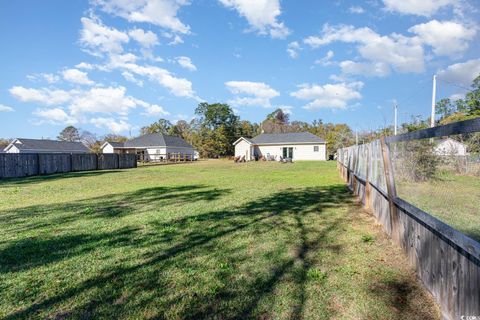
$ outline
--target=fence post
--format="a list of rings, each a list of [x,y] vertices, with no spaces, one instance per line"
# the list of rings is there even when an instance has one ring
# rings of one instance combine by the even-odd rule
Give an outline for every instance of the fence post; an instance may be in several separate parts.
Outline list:
[[[393,174],[393,167],[391,161],[389,146],[385,143],[385,137],[382,136],[380,139],[381,145],[384,168],[384,172],[386,180],[387,191],[389,204],[390,213],[391,235],[392,239],[398,243],[399,239],[398,234],[398,222],[397,211],[394,202],[394,200],[397,196],[395,185],[395,182]]]
[[[371,147],[370,149],[371,144],[366,144],[364,148],[365,148],[366,158],[366,173],[365,194],[365,205],[364,203],[365,208],[370,209],[371,207],[370,192],[371,194],[370,177],[370,173],[371,169],[370,167],[371,151],[370,153]]]

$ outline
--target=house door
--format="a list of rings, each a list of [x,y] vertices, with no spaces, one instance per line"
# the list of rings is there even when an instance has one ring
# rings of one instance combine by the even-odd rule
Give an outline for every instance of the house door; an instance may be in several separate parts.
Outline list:
[[[137,151],[137,161],[139,161],[144,162],[146,157],[145,156],[145,151],[143,150],[139,151]]]
[[[293,159],[293,147],[284,147],[283,150],[283,158],[289,158]]]

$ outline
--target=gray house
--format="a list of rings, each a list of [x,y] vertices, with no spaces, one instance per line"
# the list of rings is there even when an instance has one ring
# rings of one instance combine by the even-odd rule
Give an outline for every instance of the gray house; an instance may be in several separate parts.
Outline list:
[[[288,158],[295,160],[326,160],[326,142],[321,138],[308,132],[293,133],[261,134],[252,138],[248,138],[242,137],[234,142],[235,150],[235,157],[245,157],[245,161],[249,161],[261,157],[278,160]]]
[[[4,150],[7,153],[91,153],[90,149],[86,147],[83,143],[79,142],[59,141],[54,140],[34,139],[17,138],[10,143]]]
[[[105,142],[101,147],[103,153],[133,153],[137,154],[139,160],[146,161],[158,161],[175,159],[190,160],[194,160],[196,157],[196,151],[193,146],[180,137],[158,133],[145,135],[123,142]]]

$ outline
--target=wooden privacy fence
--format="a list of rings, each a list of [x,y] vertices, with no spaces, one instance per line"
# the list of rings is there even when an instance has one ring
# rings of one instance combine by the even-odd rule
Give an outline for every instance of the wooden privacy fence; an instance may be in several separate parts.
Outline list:
[[[419,279],[435,298],[441,309],[443,317],[447,319],[459,319],[463,316],[480,316],[480,243],[472,239],[397,196],[390,152],[393,143],[452,135],[480,132],[480,118],[380,139],[367,144],[339,149],[337,165],[341,175],[349,186],[382,225],[387,234],[404,250],[410,262],[415,268]]]
[[[63,173],[75,171],[86,171],[97,170],[116,169],[133,168],[137,166],[136,158],[136,154],[81,154],[59,153],[33,153],[29,154],[17,153],[5,153],[0,155],[0,178],[13,178],[38,175],[44,175],[56,173]]]

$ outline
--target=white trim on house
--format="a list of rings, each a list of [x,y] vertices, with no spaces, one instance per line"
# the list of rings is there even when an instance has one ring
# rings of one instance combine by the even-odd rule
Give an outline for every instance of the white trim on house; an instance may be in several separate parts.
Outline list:
[[[284,145],[289,144],[289,145],[293,144],[298,145],[319,145],[326,144],[326,142],[289,142],[287,143],[261,143],[255,144],[254,142],[254,145]]]
[[[21,141],[19,139],[15,139],[8,145],[6,145],[8,146],[4,148],[4,150],[7,154],[9,150],[10,150],[13,146],[14,148],[14,143],[18,141],[21,145]],[[18,153],[19,152],[18,148],[15,147],[18,150],[14,153]]]
[[[100,147],[100,149],[102,149],[103,150],[106,145],[112,145],[107,141],[103,143]]]
[[[238,144],[241,140],[243,140],[250,144],[251,146],[253,143],[247,139],[243,137],[240,137],[240,138],[236,140],[233,144],[234,145]]]
[[[326,141],[300,141],[296,142],[288,141],[290,137],[287,136],[283,142],[259,142],[254,139],[256,138],[249,139],[241,137],[232,144],[235,146],[235,157],[242,157],[249,161],[263,157],[270,159],[280,160],[285,157],[291,157],[295,160],[309,160],[318,161],[327,160],[327,156]]]

